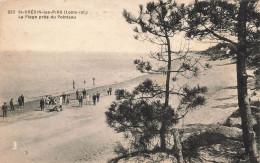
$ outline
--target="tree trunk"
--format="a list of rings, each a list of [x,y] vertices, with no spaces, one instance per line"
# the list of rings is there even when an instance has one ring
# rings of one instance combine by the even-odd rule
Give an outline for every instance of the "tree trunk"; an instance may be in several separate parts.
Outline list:
[[[182,163],[184,162],[182,152],[182,147],[180,139],[179,131],[178,129],[174,129],[173,131],[174,141],[175,148],[173,149],[175,149],[176,157],[178,163]]]
[[[170,88],[170,84],[171,66],[171,53],[170,40],[167,34],[167,32],[165,32],[166,34],[167,45],[168,57],[167,74],[166,79],[166,83],[165,100],[165,106],[164,104],[165,109],[168,107],[169,103]],[[183,163],[182,147],[181,143],[178,129],[175,129],[174,132],[174,144],[176,152],[176,156],[178,163]],[[160,132],[161,145],[162,149],[166,149],[165,136],[166,133],[165,128],[165,124],[163,119],[162,122],[162,126]]]
[[[247,9],[248,1],[241,1],[238,16],[238,37],[237,68],[237,81],[238,99],[238,103],[241,116],[243,135],[244,146],[245,148],[246,153],[250,155],[250,162],[255,163],[257,163],[257,156],[258,158],[257,150],[256,146],[255,133],[253,132],[252,117],[249,100],[248,98],[247,91],[247,83],[246,62],[246,55],[247,51],[246,42],[246,33]]]
[[[168,52],[168,58],[166,78],[166,83],[165,98],[164,109],[166,109],[168,107],[169,103],[169,97],[170,89],[169,91],[170,85],[169,87],[170,83],[171,67],[171,53],[170,40],[167,34],[167,31],[165,31],[166,33],[167,48]],[[160,131],[160,137],[161,147],[162,149],[166,149],[166,142],[165,137],[166,131],[164,117],[162,120],[162,125]]]

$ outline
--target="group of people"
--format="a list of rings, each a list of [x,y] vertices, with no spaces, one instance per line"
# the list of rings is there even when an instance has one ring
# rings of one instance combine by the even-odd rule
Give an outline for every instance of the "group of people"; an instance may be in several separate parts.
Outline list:
[[[40,101],[40,105],[41,111],[44,111],[45,107],[53,106],[56,107],[58,103],[61,111],[62,109],[62,105],[64,104],[68,105],[70,102],[70,95],[65,94],[65,91],[63,94],[59,96],[59,102],[57,102],[56,98],[51,96],[48,96],[48,95],[44,98],[42,97]]]
[[[40,100],[40,107],[41,111],[45,111],[45,107],[53,106],[57,108],[59,106],[57,106],[59,103],[60,112],[62,109],[62,105],[64,104],[66,105],[70,104],[70,95],[64,92],[59,98],[59,101],[57,102],[56,98],[49,95],[48,95],[44,98],[43,96]],[[86,104],[89,105],[91,104],[90,97],[85,88],[84,88],[81,94],[78,89],[76,92],[76,98],[79,102],[79,106],[82,106],[83,104],[83,100],[86,99]],[[100,98],[100,92],[98,91],[92,95],[93,105],[96,105],[96,102],[99,102]],[[24,97],[22,94],[18,99],[18,104],[19,108],[24,107]],[[3,117],[7,117],[7,113],[8,107],[5,101],[3,106],[2,104]],[[15,111],[14,103],[13,98],[11,98],[10,103],[10,111]],[[107,92],[108,92],[108,96],[112,94],[112,87],[110,86]]]
[[[89,105],[90,105],[90,96],[87,92],[85,88],[84,88],[82,92],[82,95],[79,91],[78,89],[76,92],[76,98],[79,102],[79,103],[80,108],[83,104],[83,100],[86,99],[86,104]],[[93,104],[96,105],[96,102],[99,102],[100,94],[98,90],[95,94],[94,92],[92,96]]]
[[[112,95],[112,87],[110,86],[107,92],[109,94],[107,95]]]
[[[18,99],[19,108],[22,107],[24,107],[24,96],[22,94]]]
[[[20,97],[19,95],[18,102],[18,106],[19,108],[24,107],[24,97],[22,94]],[[6,102],[5,101],[3,107],[2,105],[3,117],[7,117],[7,113],[8,107]],[[15,111],[14,103],[13,98],[11,98],[10,103],[10,111]]]

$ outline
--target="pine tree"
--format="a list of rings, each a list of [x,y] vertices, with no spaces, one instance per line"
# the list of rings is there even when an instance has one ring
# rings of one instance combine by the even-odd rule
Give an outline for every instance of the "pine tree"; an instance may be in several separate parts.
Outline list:
[[[235,49],[237,70],[237,80],[238,102],[240,112],[242,121],[243,139],[246,153],[250,155],[251,162],[257,162],[258,155],[256,145],[255,134],[253,131],[251,110],[247,90],[247,80],[248,76],[246,71],[247,69],[247,62],[250,58],[255,57],[252,52],[259,50],[259,38],[260,34],[259,30],[260,14],[257,10],[257,0],[241,0],[230,2],[232,1],[223,0],[197,1],[186,9],[187,14],[186,19],[188,24],[187,31],[187,36],[192,38],[196,37],[201,40],[220,40],[229,43]]]
[[[186,115],[189,110],[194,109],[196,106],[205,104],[205,98],[201,95],[207,91],[207,88],[199,86],[192,88],[185,84],[179,87],[177,83],[180,76],[186,78],[192,78],[197,76],[199,71],[200,59],[182,48],[178,51],[172,51],[172,38],[178,33],[182,31],[183,21],[184,5],[178,5],[170,0],[166,2],[160,1],[156,3],[152,2],[147,3],[145,9],[141,4],[139,7],[139,16],[135,17],[124,9],[123,15],[128,23],[135,25],[134,31],[136,34],[134,39],[151,42],[162,49],[158,52],[150,52],[149,56],[156,61],[160,62],[159,66],[155,66],[150,62],[137,59],[133,62],[138,70],[144,73],[157,74],[161,74],[165,75],[165,85],[157,85],[151,80],[146,80],[134,89],[132,93],[126,92],[122,95],[123,90],[119,90],[120,94],[119,101],[114,102],[106,113],[108,124],[118,132],[123,132],[130,141],[129,149],[124,151],[121,145],[116,152],[121,153],[121,157],[134,156],[141,153],[151,153],[155,151],[170,153],[175,155],[179,163],[183,162],[182,149],[180,141],[179,132],[175,125]],[[172,101],[179,107],[173,108],[170,104],[170,96],[178,96],[181,101]],[[166,140],[173,140],[171,143]]]

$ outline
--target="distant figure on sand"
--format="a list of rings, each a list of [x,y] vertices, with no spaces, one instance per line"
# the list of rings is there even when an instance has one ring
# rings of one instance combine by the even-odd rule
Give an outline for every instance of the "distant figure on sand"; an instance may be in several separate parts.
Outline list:
[[[44,102],[43,96],[40,101],[40,105],[41,111],[44,111],[44,106],[45,100]]]
[[[95,86],[95,78],[93,78],[93,86]]]
[[[98,90],[96,96],[97,98],[97,102],[99,102],[100,94]]]
[[[80,96],[78,100],[79,100],[79,107],[82,107],[83,100],[83,96]]]
[[[20,109],[22,106],[22,102],[21,95],[18,99],[18,104]]]
[[[10,108],[11,106],[10,110],[12,111],[15,111],[14,107],[13,98],[11,98],[10,103]]]
[[[21,95],[22,106],[24,107],[24,97],[25,96]]]
[[[90,97],[88,93],[86,96],[86,104],[90,104]]]
[[[68,94],[67,97],[66,104],[67,106],[70,102],[70,95]]]
[[[53,105],[56,105],[57,103],[57,101],[55,97],[53,97]]]
[[[62,112],[62,105],[63,99],[62,94],[59,98],[59,103],[60,109]]]
[[[73,89],[75,89],[75,81],[73,79]]]
[[[76,94],[76,99],[79,99],[79,91],[77,89]]]
[[[85,79],[84,81],[84,85],[86,83]]]
[[[96,105],[96,99],[97,97],[95,93],[93,93],[93,98],[92,96],[93,100],[93,104]]]
[[[2,105],[3,117],[7,117],[7,109],[8,109],[5,101],[3,107]]]
[[[52,97],[50,97],[50,101],[49,105],[54,105],[54,98]]]
[[[83,97],[85,100],[86,96],[86,89],[84,88],[82,92],[83,93]]]
[[[50,104],[50,99],[48,95],[46,95],[45,100],[45,105],[48,107]]]
[[[64,91],[62,95],[63,99],[63,102],[65,105],[66,101],[66,96],[67,96]]]
[[[112,87],[110,85],[109,90],[109,95],[113,94],[112,93]]]

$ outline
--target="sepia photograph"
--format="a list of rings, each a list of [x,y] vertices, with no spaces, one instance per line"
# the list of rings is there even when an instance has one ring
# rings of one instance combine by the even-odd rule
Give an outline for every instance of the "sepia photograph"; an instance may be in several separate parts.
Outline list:
[[[96,0],[0,0],[0,163],[151,163],[260,163],[260,4],[258,0]]]

